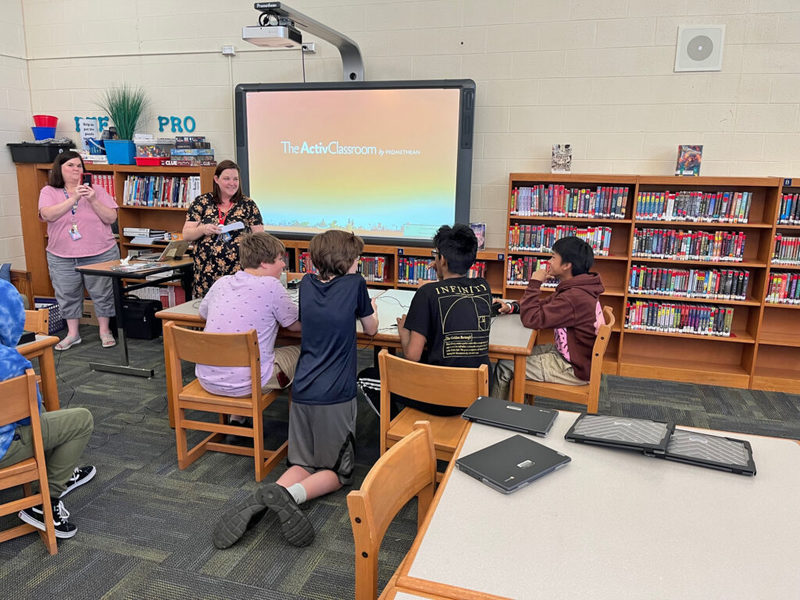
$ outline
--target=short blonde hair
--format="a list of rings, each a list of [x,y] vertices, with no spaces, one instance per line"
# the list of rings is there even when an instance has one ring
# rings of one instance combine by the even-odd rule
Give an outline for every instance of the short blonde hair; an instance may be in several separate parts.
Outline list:
[[[364,245],[364,241],[353,233],[340,230],[328,230],[313,237],[309,246],[309,251],[312,263],[318,269],[320,277],[324,279],[345,274],[362,252]]]
[[[239,242],[239,258],[242,268],[256,268],[260,267],[261,263],[274,263],[285,251],[285,246],[280,240],[265,232],[256,232],[242,235]]]

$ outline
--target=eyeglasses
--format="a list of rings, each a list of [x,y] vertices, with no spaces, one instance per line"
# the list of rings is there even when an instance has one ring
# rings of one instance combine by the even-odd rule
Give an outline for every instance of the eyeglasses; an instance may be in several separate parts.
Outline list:
[[[432,257],[435,258],[439,256],[440,254],[440,253],[437,249],[433,249],[431,252]]]

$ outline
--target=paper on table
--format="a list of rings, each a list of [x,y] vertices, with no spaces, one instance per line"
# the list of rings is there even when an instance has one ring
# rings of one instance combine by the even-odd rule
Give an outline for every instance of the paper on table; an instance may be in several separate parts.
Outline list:
[[[243,222],[232,222],[234,223],[227,224],[220,226],[220,234],[222,234],[240,229],[244,229],[245,226]]]

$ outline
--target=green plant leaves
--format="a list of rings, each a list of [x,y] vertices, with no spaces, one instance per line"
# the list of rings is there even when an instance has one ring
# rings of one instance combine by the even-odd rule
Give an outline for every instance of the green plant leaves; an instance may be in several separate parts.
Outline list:
[[[111,88],[105,91],[101,99],[97,104],[101,109],[108,113],[116,128],[119,139],[131,140],[134,134],[139,121],[149,101],[146,93],[141,87],[132,87],[125,84],[119,87]]]

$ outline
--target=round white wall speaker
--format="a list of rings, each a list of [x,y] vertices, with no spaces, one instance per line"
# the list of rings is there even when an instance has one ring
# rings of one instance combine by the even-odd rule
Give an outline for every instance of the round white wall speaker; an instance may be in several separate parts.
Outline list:
[[[722,54],[725,26],[721,25],[713,26],[679,26],[674,72],[702,71],[720,71],[722,66]]]

